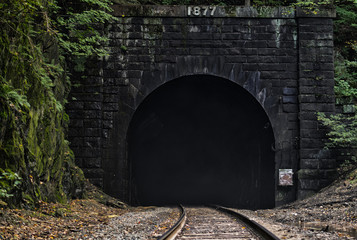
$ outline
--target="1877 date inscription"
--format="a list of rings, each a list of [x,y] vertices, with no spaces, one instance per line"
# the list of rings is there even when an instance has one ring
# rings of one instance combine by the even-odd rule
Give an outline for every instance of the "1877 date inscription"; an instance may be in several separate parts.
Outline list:
[[[188,6],[188,10],[187,12],[188,16],[214,16],[216,10],[216,6]]]

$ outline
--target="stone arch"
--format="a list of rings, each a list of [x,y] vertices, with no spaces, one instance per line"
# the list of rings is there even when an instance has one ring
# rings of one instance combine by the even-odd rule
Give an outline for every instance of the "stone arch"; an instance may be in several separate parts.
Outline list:
[[[260,102],[245,89],[232,81],[216,76],[199,74],[182,77],[167,82],[148,94],[138,107],[131,121],[127,136],[129,160],[132,203],[143,204],[172,204],[176,201],[183,203],[199,204],[206,203],[215,203],[239,207],[252,208],[274,207],[275,198],[275,163],[274,154],[271,147],[274,143],[274,136],[270,121]],[[175,190],[167,190],[173,186]],[[170,178],[166,173],[170,171]],[[242,158],[247,158],[246,163]]]
[[[133,86],[132,101],[128,104],[135,111],[145,98],[159,87],[173,80],[188,76],[201,75],[208,75],[213,76],[231,81],[237,84],[249,92],[260,104],[265,111],[271,122],[275,133],[277,133],[276,128],[278,128],[277,114],[279,106],[280,97],[272,92],[272,84],[264,79],[261,79],[261,75],[260,71],[249,71],[243,70],[243,65],[241,64],[227,63],[224,57],[220,56],[211,57],[205,56],[176,56],[176,63],[161,63],[153,65],[151,71],[143,71],[140,84]],[[275,136],[276,140],[280,136]],[[131,119],[133,112],[130,117]]]

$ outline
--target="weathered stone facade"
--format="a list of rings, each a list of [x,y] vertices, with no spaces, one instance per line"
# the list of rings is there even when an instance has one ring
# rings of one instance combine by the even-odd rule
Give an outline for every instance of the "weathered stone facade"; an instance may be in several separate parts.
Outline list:
[[[89,179],[110,194],[129,201],[130,197],[130,172],[127,155],[127,133],[132,116],[142,101],[153,91],[165,83],[183,76],[198,75],[212,75],[235,82],[253,95],[265,110],[271,122],[275,137],[276,203],[278,205],[306,196],[328,184],[335,170],[335,161],[323,147],[324,131],[320,129],[315,113],[319,112],[330,113],[334,112],[333,29],[332,23],[333,11],[322,11],[316,15],[307,14],[303,11],[285,8],[217,7],[212,15],[213,8],[207,8],[205,15],[202,7],[199,17],[189,12],[187,6],[132,6],[126,7],[114,5],[114,14],[120,19],[106,28],[110,40],[108,48],[110,56],[92,65],[87,71],[87,78],[78,78],[79,87],[74,87],[71,94],[72,100],[67,107],[71,119],[70,142],[78,162]],[[278,169],[294,169],[294,186],[278,186]]]

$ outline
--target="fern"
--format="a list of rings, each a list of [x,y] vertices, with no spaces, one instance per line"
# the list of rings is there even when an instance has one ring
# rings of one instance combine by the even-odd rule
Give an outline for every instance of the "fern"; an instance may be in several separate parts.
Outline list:
[[[28,101],[26,96],[18,93],[19,90],[17,90],[17,91],[13,89],[8,85],[3,83],[0,87],[0,98],[6,99],[4,100],[7,101],[9,105],[11,104],[17,107],[18,109],[22,107],[30,108],[30,105]]]
[[[57,34],[59,43],[67,60],[71,61],[75,63],[74,69],[78,71],[83,71],[85,63],[87,58],[94,56],[100,57],[109,54],[102,47],[109,39],[101,34],[96,27],[115,20],[117,19],[108,13],[112,11],[110,7],[112,1],[106,0],[78,0],[78,3],[85,3],[84,8],[86,10],[78,12],[77,10],[70,7],[73,11],[66,12],[66,16],[60,16],[56,18],[55,25],[59,33]]]

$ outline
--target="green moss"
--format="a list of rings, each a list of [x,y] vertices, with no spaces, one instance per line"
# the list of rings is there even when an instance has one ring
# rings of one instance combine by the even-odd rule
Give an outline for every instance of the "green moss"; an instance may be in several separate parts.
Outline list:
[[[64,66],[63,60],[60,56],[55,35],[49,35],[46,29],[42,29],[39,21],[33,26],[34,20],[41,21],[42,17],[37,19],[39,13],[48,10],[46,5],[36,2],[28,12],[23,4],[4,4],[5,9],[0,16],[1,21],[6,22],[0,30],[0,74],[0,168],[9,169],[19,174],[23,180],[21,186],[11,199],[4,199],[12,206],[26,205],[30,206],[35,204],[39,201],[57,201],[64,202],[71,197],[79,197],[83,192],[84,177],[82,171],[75,167],[73,155],[69,148],[69,143],[65,138],[69,119],[61,106],[65,103],[70,88],[68,79],[62,67]],[[17,17],[18,12],[24,12],[27,16]]]

